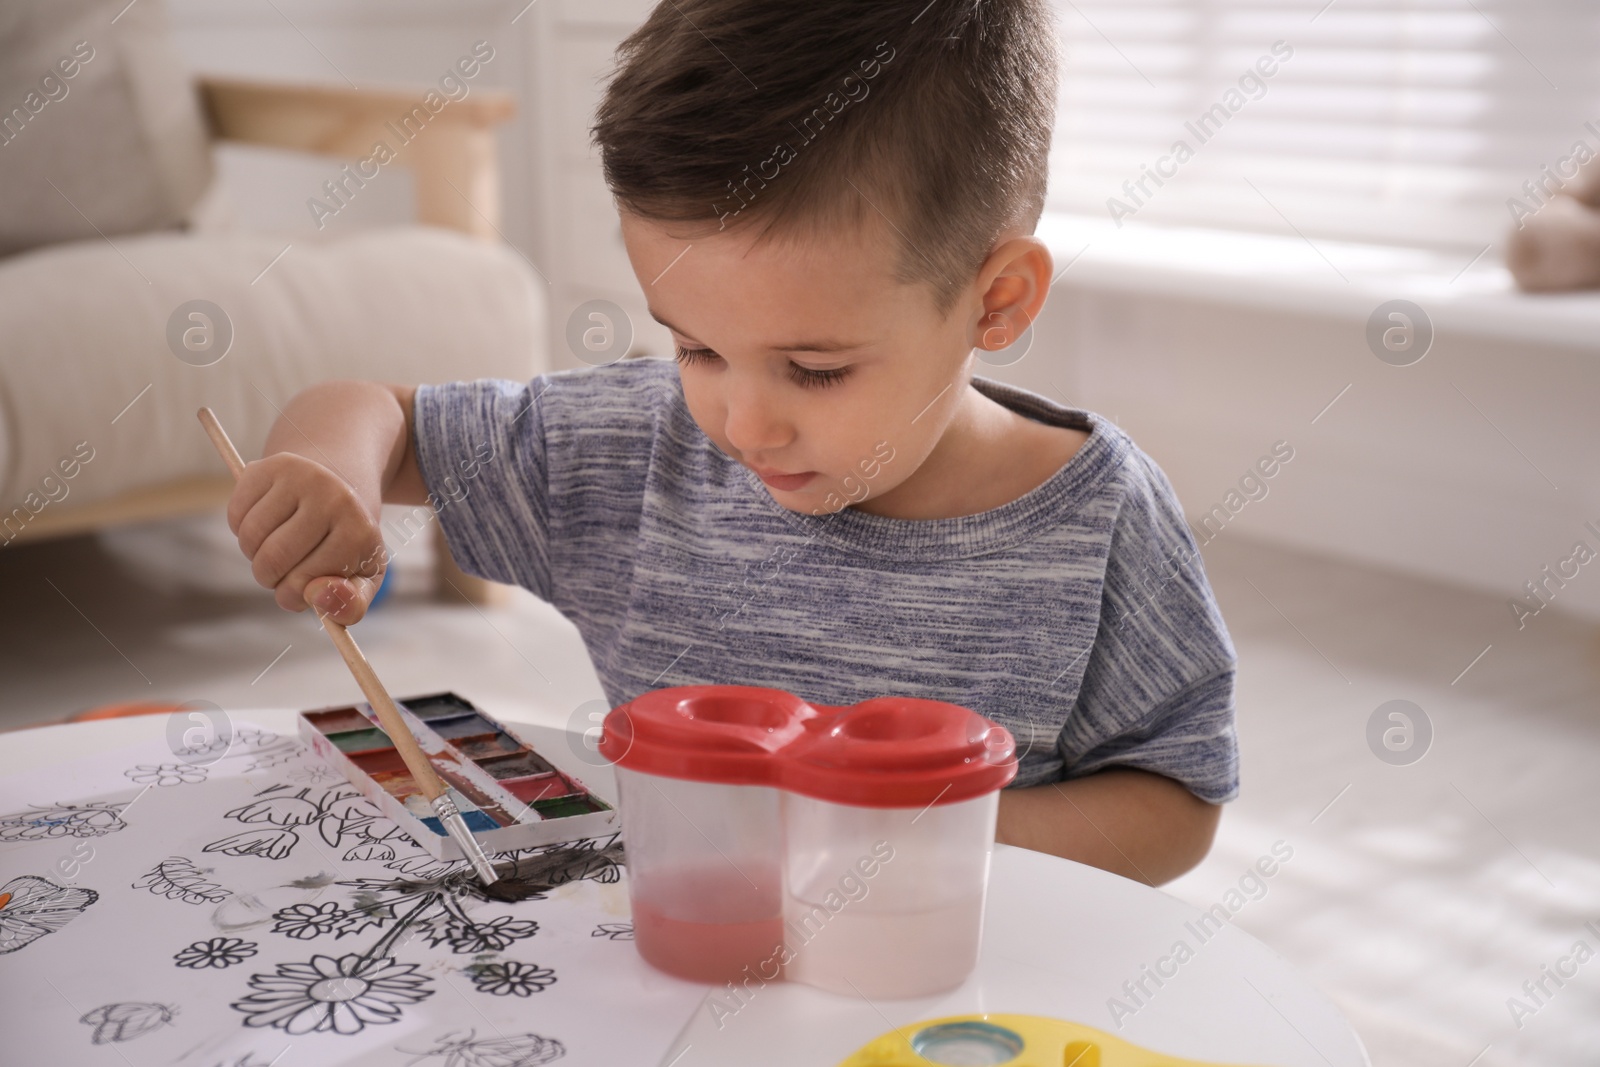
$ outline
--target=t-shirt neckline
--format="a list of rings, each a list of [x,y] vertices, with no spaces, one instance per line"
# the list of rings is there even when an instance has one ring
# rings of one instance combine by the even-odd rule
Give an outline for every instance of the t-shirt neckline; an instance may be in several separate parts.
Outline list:
[[[722,461],[739,469],[738,485],[809,539],[864,557],[910,561],[946,560],[987,554],[1024,542],[1061,523],[1094,484],[1120,463],[1126,451],[1126,438],[1107,421],[1089,410],[1065,406],[1021,387],[975,375],[971,386],[1009,409],[1048,424],[1089,431],[1089,437],[1060,469],[1038,486],[1012,501],[972,515],[932,519],[901,519],[860,512],[851,506],[827,515],[809,515],[780,506],[754,472],[724,454],[708,437],[704,440]]]

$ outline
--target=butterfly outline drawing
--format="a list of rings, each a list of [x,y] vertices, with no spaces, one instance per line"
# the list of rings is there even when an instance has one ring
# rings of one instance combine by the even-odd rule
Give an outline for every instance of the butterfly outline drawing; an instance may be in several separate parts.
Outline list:
[[[47,934],[57,931],[98,900],[99,894],[95,890],[59,886],[40,876],[24,875],[12,879],[0,886],[0,954],[18,951]]]

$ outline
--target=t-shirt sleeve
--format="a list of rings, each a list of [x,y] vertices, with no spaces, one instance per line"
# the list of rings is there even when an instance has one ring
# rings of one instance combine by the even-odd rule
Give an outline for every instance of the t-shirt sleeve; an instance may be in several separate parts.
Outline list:
[[[1112,534],[1102,589],[1101,617],[1073,710],[1059,736],[1064,778],[1075,778],[1117,765],[1147,770],[1176,780],[1201,799],[1216,804],[1236,798],[1239,788],[1234,696],[1236,654],[1203,568],[1198,549],[1169,481],[1154,461],[1134,447],[1127,458],[1127,493]]]
[[[414,447],[420,472],[452,556],[464,573],[526,588],[548,602],[552,598],[548,471],[540,397],[550,385],[545,374],[523,384],[494,378],[417,387],[413,409]]]

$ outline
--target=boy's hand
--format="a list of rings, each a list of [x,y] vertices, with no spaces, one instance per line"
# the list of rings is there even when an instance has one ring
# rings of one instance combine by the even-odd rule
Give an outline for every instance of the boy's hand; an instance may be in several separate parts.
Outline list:
[[[347,626],[361,620],[381,580],[387,558],[378,524],[379,501],[367,502],[332,470],[311,459],[292,452],[278,452],[246,464],[228,503],[227,518],[258,584],[274,590],[277,603],[286,610],[301,611],[310,606]]]

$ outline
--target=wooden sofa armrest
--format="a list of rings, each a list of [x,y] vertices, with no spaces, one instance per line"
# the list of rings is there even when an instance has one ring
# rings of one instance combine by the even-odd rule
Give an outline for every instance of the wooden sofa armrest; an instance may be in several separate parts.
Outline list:
[[[416,221],[447,227],[489,240],[498,237],[500,194],[494,127],[515,115],[515,98],[503,91],[474,89],[464,99],[450,100],[433,87],[386,87],[357,90],[346,87],[277,83],[208,76],[198,79],[198,86],[214,137],[235,142],[292,149],[360,161],[374,160],[365,166],[370,181],[373,168],[383,165],[373,154],[381,143],[392,153],[392,162],[410,166],[416,177]]]
[[[28,543],[75,535],[114,525],[214,511],[229,500],[233,486],[232,475],[203,475],[180,479],[154,486],[124,492],[113,498],[68,508],[47,508],[18,532],[0,528],[0,542]]]

